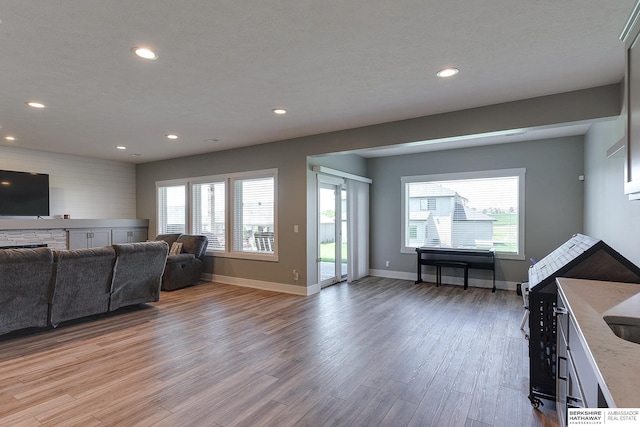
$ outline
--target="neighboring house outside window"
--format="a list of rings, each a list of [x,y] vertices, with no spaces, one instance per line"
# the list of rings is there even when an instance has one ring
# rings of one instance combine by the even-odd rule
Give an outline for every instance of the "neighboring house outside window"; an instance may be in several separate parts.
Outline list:
[[[493,231],[494,218],[481,212],[477,212],[467,206],[468,200],[456,192],[436,183],[411,183],[408,188],[409,194],[409,205],[414,206],[420,202],[420,210],[409,210],[410,227],[415,227],[416,233],[410,240],[412,245],[423,246],[472,247],[477,247],[479,242],[491,242]],[[426,206],[430,207],[426,210],[421,209]],[[437,196],[426,197],[437,193]]]
[[[494,249],[505,258],[523,258],[524,202],[524,169],[515,169],[454,174],[403,177],[403,228],[405,232],[403,239],[403,252],[410,252],[417,247],[484,249]]]

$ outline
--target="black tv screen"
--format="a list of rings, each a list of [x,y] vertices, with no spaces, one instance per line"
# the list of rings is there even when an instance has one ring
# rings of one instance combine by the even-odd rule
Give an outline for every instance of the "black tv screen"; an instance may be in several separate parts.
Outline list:
[[[23,172],[0,170],[0,216],[49,216],[49,175]]]

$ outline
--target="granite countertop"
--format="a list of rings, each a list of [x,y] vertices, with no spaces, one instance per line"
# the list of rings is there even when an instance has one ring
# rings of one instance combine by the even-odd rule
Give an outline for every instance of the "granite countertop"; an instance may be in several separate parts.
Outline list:
[[[603,389],[606,400],[620,408],[640,408],[640,344],[633,343],[622,339],[615,335],[603,318],[603,314],[608,310],[640,292],[640,284],[634,284],[574,279],[558,278],[559,291],[564,295],[570,310],[582,334],[581,338],[588,348],[595,363],[594,368],[599,381],[608,389],[608,393]]]

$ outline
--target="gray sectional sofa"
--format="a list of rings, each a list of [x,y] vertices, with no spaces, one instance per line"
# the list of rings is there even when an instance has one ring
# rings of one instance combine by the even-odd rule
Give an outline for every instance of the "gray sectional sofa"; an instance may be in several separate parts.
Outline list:
[[[168,245],[164,242],[141,242],[78,250],[52,250],[48,248],[20,249],[0,249],[0,335],[17,330],[32,327],[56,326],[62,322],[91,315],[113,311],[121,307],[159,300],[161,282],[168,252]]]

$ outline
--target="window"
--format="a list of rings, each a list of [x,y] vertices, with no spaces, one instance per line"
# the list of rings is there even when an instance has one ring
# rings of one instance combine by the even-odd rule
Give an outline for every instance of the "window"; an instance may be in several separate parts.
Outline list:
[[[192,214],[192,225],[193,233],[205,235],[208,237],[208,249],[225,251],[226,247],[226,183],[223,179],[219,181],[199,183],[191,184],[192,196],[191,200],[193,205]]]
[[[234,250],[244,252],[274,252],[275,248],[274,221],[275,217],[274,176],[267,177],[245,178],[233,179],[234,197]]]
[[[185,195],[186,185],[182,184],[171,185],[158,188],[158,224],[159,234],[176,233],[185,233],[186,227],[186,199]]]
[[[202,234],[208,237],[208,251],[216,251],[216,256],[260,259],[277,261],[276,204],[277,170],[268,170],[157,182],[158,233],[181,233]]]
[[[494,248],[497,254],[504,258],[524,259],[524,183],[525,169],[510,169],[465,173],[402,177],[403,210],[402,217],[404,234],[402,245],[403,252],[413,252],[416,247],[434,247],[480,249]]]

